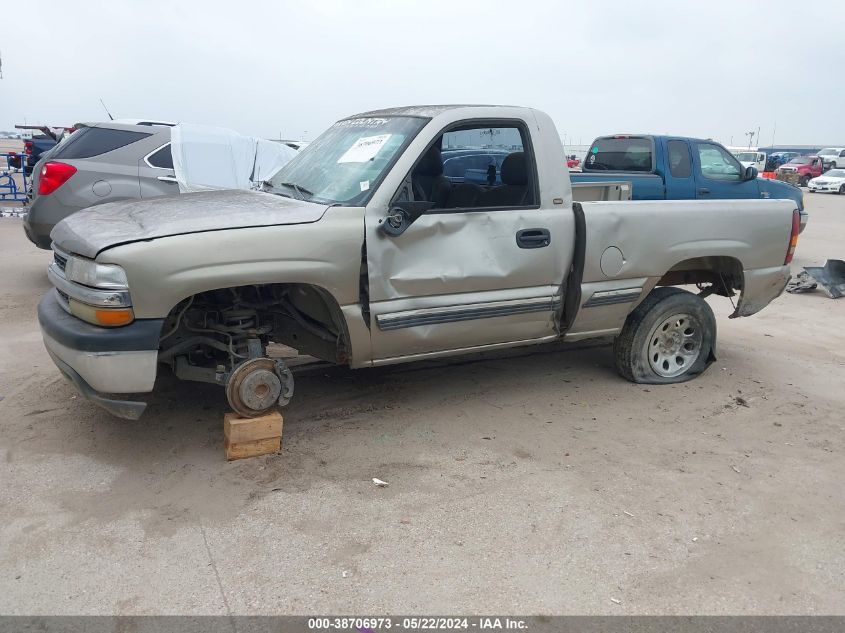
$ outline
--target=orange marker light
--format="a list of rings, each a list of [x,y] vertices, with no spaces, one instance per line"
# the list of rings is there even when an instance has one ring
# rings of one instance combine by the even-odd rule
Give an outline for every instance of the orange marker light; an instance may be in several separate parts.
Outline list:
[[[95,318],[97,323],[104,326],[111,327],[126,325],[130,323],[134,320],[134,315],[132,309],[95,309]]]
[[[70,299],[69,304],[71,313],[82,320],[92,324],[107,327],[117,327],[127,325],[134,321],[134,313],[132,308],[101,308],[82,303],[74,299]]]

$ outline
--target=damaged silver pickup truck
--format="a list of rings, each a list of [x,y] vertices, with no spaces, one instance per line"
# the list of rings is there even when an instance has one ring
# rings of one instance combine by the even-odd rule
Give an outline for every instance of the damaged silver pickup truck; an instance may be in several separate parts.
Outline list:
[[[58,367],[84,395],[120,417],[138,419],[146,404],[113,395],[152,392],[159,367],[168,365],[179,378],[220,384],[235,412],[252,417],[291,400],[294,378],[283,360],[267,355],[268,344],[281,343],[323,361],[360,368],[554,341],[613,336],[617,369],[628,381],[671,384],[699,375],[714,359],[716,324],[705,296],[741,294],[733,316],[750,316],[763,308],[784,290],[799,229],[799,212],[792,200],[642,201],[574,202],[559,134],[549,116],[529,108],[484,106],[420,106],[370,112],[340,120],[263,185],[263,191],[224,191],[107,204],[79,212],[57,225],[52,234],[55,258],[47,273],[55,287],[39,304],[39,318],[46,347]],[[673,287],[696,284],[697,294]]]

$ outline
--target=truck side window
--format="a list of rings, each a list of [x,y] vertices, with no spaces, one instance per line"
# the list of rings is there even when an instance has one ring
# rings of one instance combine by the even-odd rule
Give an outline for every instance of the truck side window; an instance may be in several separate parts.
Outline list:
[[[426,152],[411,172],[412,189],[415,200],[427,200],[435,203],[434,209],[507,208],[533,206],[537,204],[536,181],[533,156],[530,146],[526,141],[527,131],[517,124],[468,125],[446,131]]]
[[[717,145],[706,143],[698,143],[697,147],[701,169],[703,176],[710,179],[719,180],[740,180],[742,171],[739,164],[734,157],[721,147]]]
[[[671,140],[667,142],[669,166],[671,175],[676,178],[688,178],[691,174],[691,165],[689,152],[687,142],[679,140]]]

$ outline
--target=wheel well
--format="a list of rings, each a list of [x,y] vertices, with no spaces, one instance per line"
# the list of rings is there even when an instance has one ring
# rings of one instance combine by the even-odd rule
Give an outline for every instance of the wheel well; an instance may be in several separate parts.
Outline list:
[[[717,294],[729,297],[742,290],[744,282],[743,270],[741,262],[735,258],[727,256],[704,256],[685,260],[678,263],[662,276],[656,285],[661,286],[671,286],[695,284],[708,294]],[[709,284],[709,288],[702,288]]]
[[[278,343],[294,348],[299,353],[337,364],[347,364],[351,361],[348,330],[339,305],[328,291],[315,285],[298,283],[248,285],[213,289],[186,297],[173,307],[165,320],[160,341],[159,360],[174,364],[178,356],[185,356],[192,365],[237,364],[239,346],[246,345],[248,339],[260,339],[263,345]]]

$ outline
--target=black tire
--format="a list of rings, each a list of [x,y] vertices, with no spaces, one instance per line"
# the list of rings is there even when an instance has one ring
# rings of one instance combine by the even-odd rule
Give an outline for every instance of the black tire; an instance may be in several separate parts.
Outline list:
[[[659,287],[654,289],[627,318],[622,330],[614,342],[614,352],[617,370],[624,378],[635,383],[652,384],[669,384],[687,381],[702,373],[715,359],[716,321],[710,306],[698,296],[682,289],[671,287]],[[678,375],[660,375],[653,366],[651,353],[658,340],[651,341],[656,328],[676,315],[688,315],[692,326],[682,331],[690,330],[700,340],[697,357],[685,364],[681,362]],[[676,322],[683,325],[684,318]]]
[[[838,191],[839,196],[840,195],[845,195],[845,185],[841,185]]]
[[[799,186],[805,187],[808,185],[810,178],[809,176],[802,176],[799,181]]]

